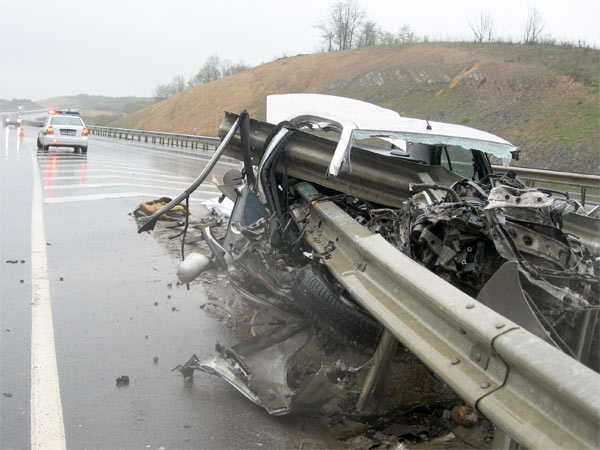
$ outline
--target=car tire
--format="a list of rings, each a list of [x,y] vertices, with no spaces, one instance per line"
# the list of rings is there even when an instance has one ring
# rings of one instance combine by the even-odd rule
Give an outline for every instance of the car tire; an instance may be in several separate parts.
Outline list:
[[[88,149],[87,145],[86,147],[80,147],[81,152],[85,154],[87,153]]]
[[[298,307],[313,324],[335,340],[343,344],[350,343],[356,347],[375,345],[378,341],[383,329],[381,325],[363,308],[352,301],[339,294],[332,283],[327,280],[324,272],[309,266],[300,273],[292,289],[292,295],[296,302]]]
[[[37,140],[37,147],[38,149],[42,149],[43,147],[43,146],[39,138]]]
[[[48,151],[50,146],[48,145],[43,145],[43,147],[42,147],[44,151]]]

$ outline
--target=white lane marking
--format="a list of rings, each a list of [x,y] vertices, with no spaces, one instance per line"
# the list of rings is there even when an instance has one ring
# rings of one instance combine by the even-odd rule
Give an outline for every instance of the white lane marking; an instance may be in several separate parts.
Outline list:
[[[133,175],[126,176],[120,175],[85,175],[86,180],[89,179],[121,179],[147,181],[157,181],[157,177],[160,177],[160,175],[155,176],[154,178],[140,177]],[[52,176],[43,178],[44,181],[49,180],[80,180],[82,176],[78,175],[76,176]],[[177,184],[186,186],[190,185],[191,181],[185,181],[167,180],[161,179],[160,182],[163,183]]]
[[[80,183],[76,184],[54,185],[44,187],[44,191],[55,190],[82,189],[95,189],[102,188],[125,187],[132,187],[154,189],[165,189],[174,190],[173,186],[139,184],[133,183],[111,183],[95,184]],[[215,195],[221,192],[216,189],[214,190],[197,190],[193,192]]]
[[[52,172],[71,171],[78,169],[80,169],[88,171],[93,170],[98,171],[104,169],[121,169],[124,171],[128,171],[133,170],[143,172],[158,173],[168,175],[168,172],[162,170],[142,168],[137,167],[133,165],[123,164],[115,164],[93,163],[93,168],[90,168],[87,163],[84,168],[81,162],[77,163],[66,163],[68,164],[58,163],[57,168],[53,169],[43,169],[42,173]]]
[[[93,163],[107,161],[105,160],[92,160],[88,158],[78,158],[74,157],[72,158],[68,158],[58,157],[60,158],[49,157],[47,158],[38,156],[38,158],[37,158],[39,162],[47,162],[66,163],[73,163],[80,162],[78,163],[85,162],[83,163],[91,162],[95,162]]]
[[[122,192],[120,193],[94,194],[77,196],[61,197],[53,197],[47,198],[43,201],[48,204],[73,202],[112,199],[118,198],[139,197],[159,198],[165,196],[165,193],[153,193],[131,192]],[[213,198],[215,197],[214,193],[208,193],[208,196],[201,196],[205,199]],[[191,198],[192,201],[200,202],[204,200]]]
[[[92,156],[85,155],[79,156],[76,154],[59,154],[37,153],[37,159],[41,161],[42,160],[52,160],[56,159],[61,161],[65,160],[102,160],[106,161],[110,160],[117,161],[113,158],[110,158],[96,154]]]
[[[155,153],[161,156],[177,159],[209,160],[215,152],[212,150],[202,153],[194,153],[189,151],[177,150],[170,150],[166,148],[158,147],[158,150],[154,150],[147,147],[143,148],[137,148],[131,145],[126,147],[128,152],[142,153],[143,154]],[[220,160],[218,164],[223,166],[240,167],[240,162],[234,158],[226,157]],[[114,144],[112,147],[103,148],[103,150],[107,150],[115,152],[123,152],[119,148],[118,150]],[[104,139],[105,143],[111,142],[110,138]]]
[[[56,167],[62,168],[63,167],[81,167],[83,163],[87,166],[100,167],[121,167],[134,168],[138,170],[143,170],[157,172],[161,172],[166,173],[166,171],[158,169],[146,168],[141,168],[137,165],[132,164],[111,162],[95,161],[68,161],[58,160],[56,163]],[[55,163],[51,160],[46,161],[39,161],[42,163]],[[45,168],[48,164],[42,164]]]
[[[129,174],[129,176],[136,176],[135,172],[137,169],[134,171],[124,168],[122,170],[110,169],[102,169],[90,168],[86,169],[86,173],[91,172],[114,173]],[[175,175],[159,174],[141,174],[144,175],[151,175],[157,177],[167,178],[172,179],[190,179],[187,177]],[[41,171],[45,173],[72,173],[73,169],[53,169],[48,170]]]
[[[33,183],[31,229],[31,265],[32,299],[31,350],[31,449],[65,449],[66,445],[54,335],[50,294],[50,286],[48,273],[44,220],[43,213],[43,196],[40,179],[41,178],[37,161],[32,154],[33,170]]]

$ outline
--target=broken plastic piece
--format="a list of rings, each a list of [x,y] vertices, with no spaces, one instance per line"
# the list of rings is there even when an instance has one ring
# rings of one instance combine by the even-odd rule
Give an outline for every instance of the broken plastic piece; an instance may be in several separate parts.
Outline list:
[[[204,255],[197,253],[190,253],[180,264],[177,273],[178,279],[183,283],[189,283],[202,273],[210,264],[210,259]]]
[[[129,385],[129,377],[126,375],[122,375],[116,379],[116,382],[117,386],[122,386]]]

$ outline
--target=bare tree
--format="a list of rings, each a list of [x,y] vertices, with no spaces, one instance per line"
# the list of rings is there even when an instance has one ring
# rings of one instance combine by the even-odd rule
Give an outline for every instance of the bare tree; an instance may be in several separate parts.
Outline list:
[[[333,29],[329,23],[321,22],[313,26],[321,32],[321,38],[325,41],[327,50],[325,51],[329,52],[333,51],[333,40],[335,33]]]
[[[176,75],[173,79],[171,83],[171,84],[173,95],[175,95],[186,90],[186,84],[185,79],[184,77],[180,75]]]
[[[365,47],[376,46],[378,42],[378,36],[379,32],[377,23],[371,20],[367,20],[362,24],[357,44],[357,47]]]
[[[184,77],[180,75],[176,75],[170,83],[158,85],[155,90],[155,98],[160,101],[171,97],[185,90],[186,89],[186,85]]]
[[[171,96],[170,91],[171,93],[170,88],[168,84],[160,84],[156,87],[155,91],[154,96],[157,100],[158,101],[164,100],[170,97]]]
[[[188,86],[191,88],[219,79],[221,76],[221,60],[217,54],[212,54],[201,67],[198,73],[191,78],[188,82]]]
[[[356,35],[361,26],[365,16],[365,12],[359,5],[357,0],[345,0],[334,2],[331,6],[327,21],[319,23],[314,26],[321,31],[321,35],[327,44],[328,51],[336,50],[343,50],[351,48],[355,42]]]
[[[221,62],[220,71],[222,77],[226,77],[245,70],[249,69],[251,66],[242,61],[239,61],[233,64],[230,60],[226,59]]]
[[[545,26],[542,15],[540,11],[537,6],[533,6],[529,8],[528,18],[527,16],[524,28],[524,42],[527,44],[534,44],[539,42],[542,32]]]
[[[412,30],[409,25],[405,24],[400,29],[397,35],[396,40],[397,43],[402,44],[413,43],[418,41],[418,37]]]
[[[382,31],[380,34],[380,38],[379,38],[381,45],[393,45],[397,43],[397,37],[392,33],[388,31]]]
[[[475,41],[480,43],[486,41],[491,42],[493,36],[494,30],[494,21],[490,14],[486,13],[482,11],[479,16],[473,22],[469,21],[468,23],[474,35]]]

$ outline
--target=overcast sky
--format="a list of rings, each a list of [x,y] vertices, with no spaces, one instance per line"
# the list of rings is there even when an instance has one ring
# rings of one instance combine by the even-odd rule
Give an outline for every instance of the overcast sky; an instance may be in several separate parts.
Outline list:
[[[255,65],[280,57],[319,51],[321,44],[319,34],[313,25],[326,15],[333,0],[230,0],[226,1],[178,0],[44,0],[0,0],[0,99],[27,98],[33,100],[81,93],[114,96],[152,96],[157,84],[169,82],[178,73],[188,78],[195,74],[209,55],[216,54],[223,58]],[[360,4],[383,29],[394,32],[407,23],[417,34],[438,38],[472,37],[467,23],[484,11],[489,12],[495,21],[497,35],[521,38],[528,7],[535,5],[541,12],[546,25],[544,31],[559,39],[576,40],[583,39],[589,44],[600,47],[600,2],[596,0],[540,0],[533,2],[518,0],[361,0]]]

